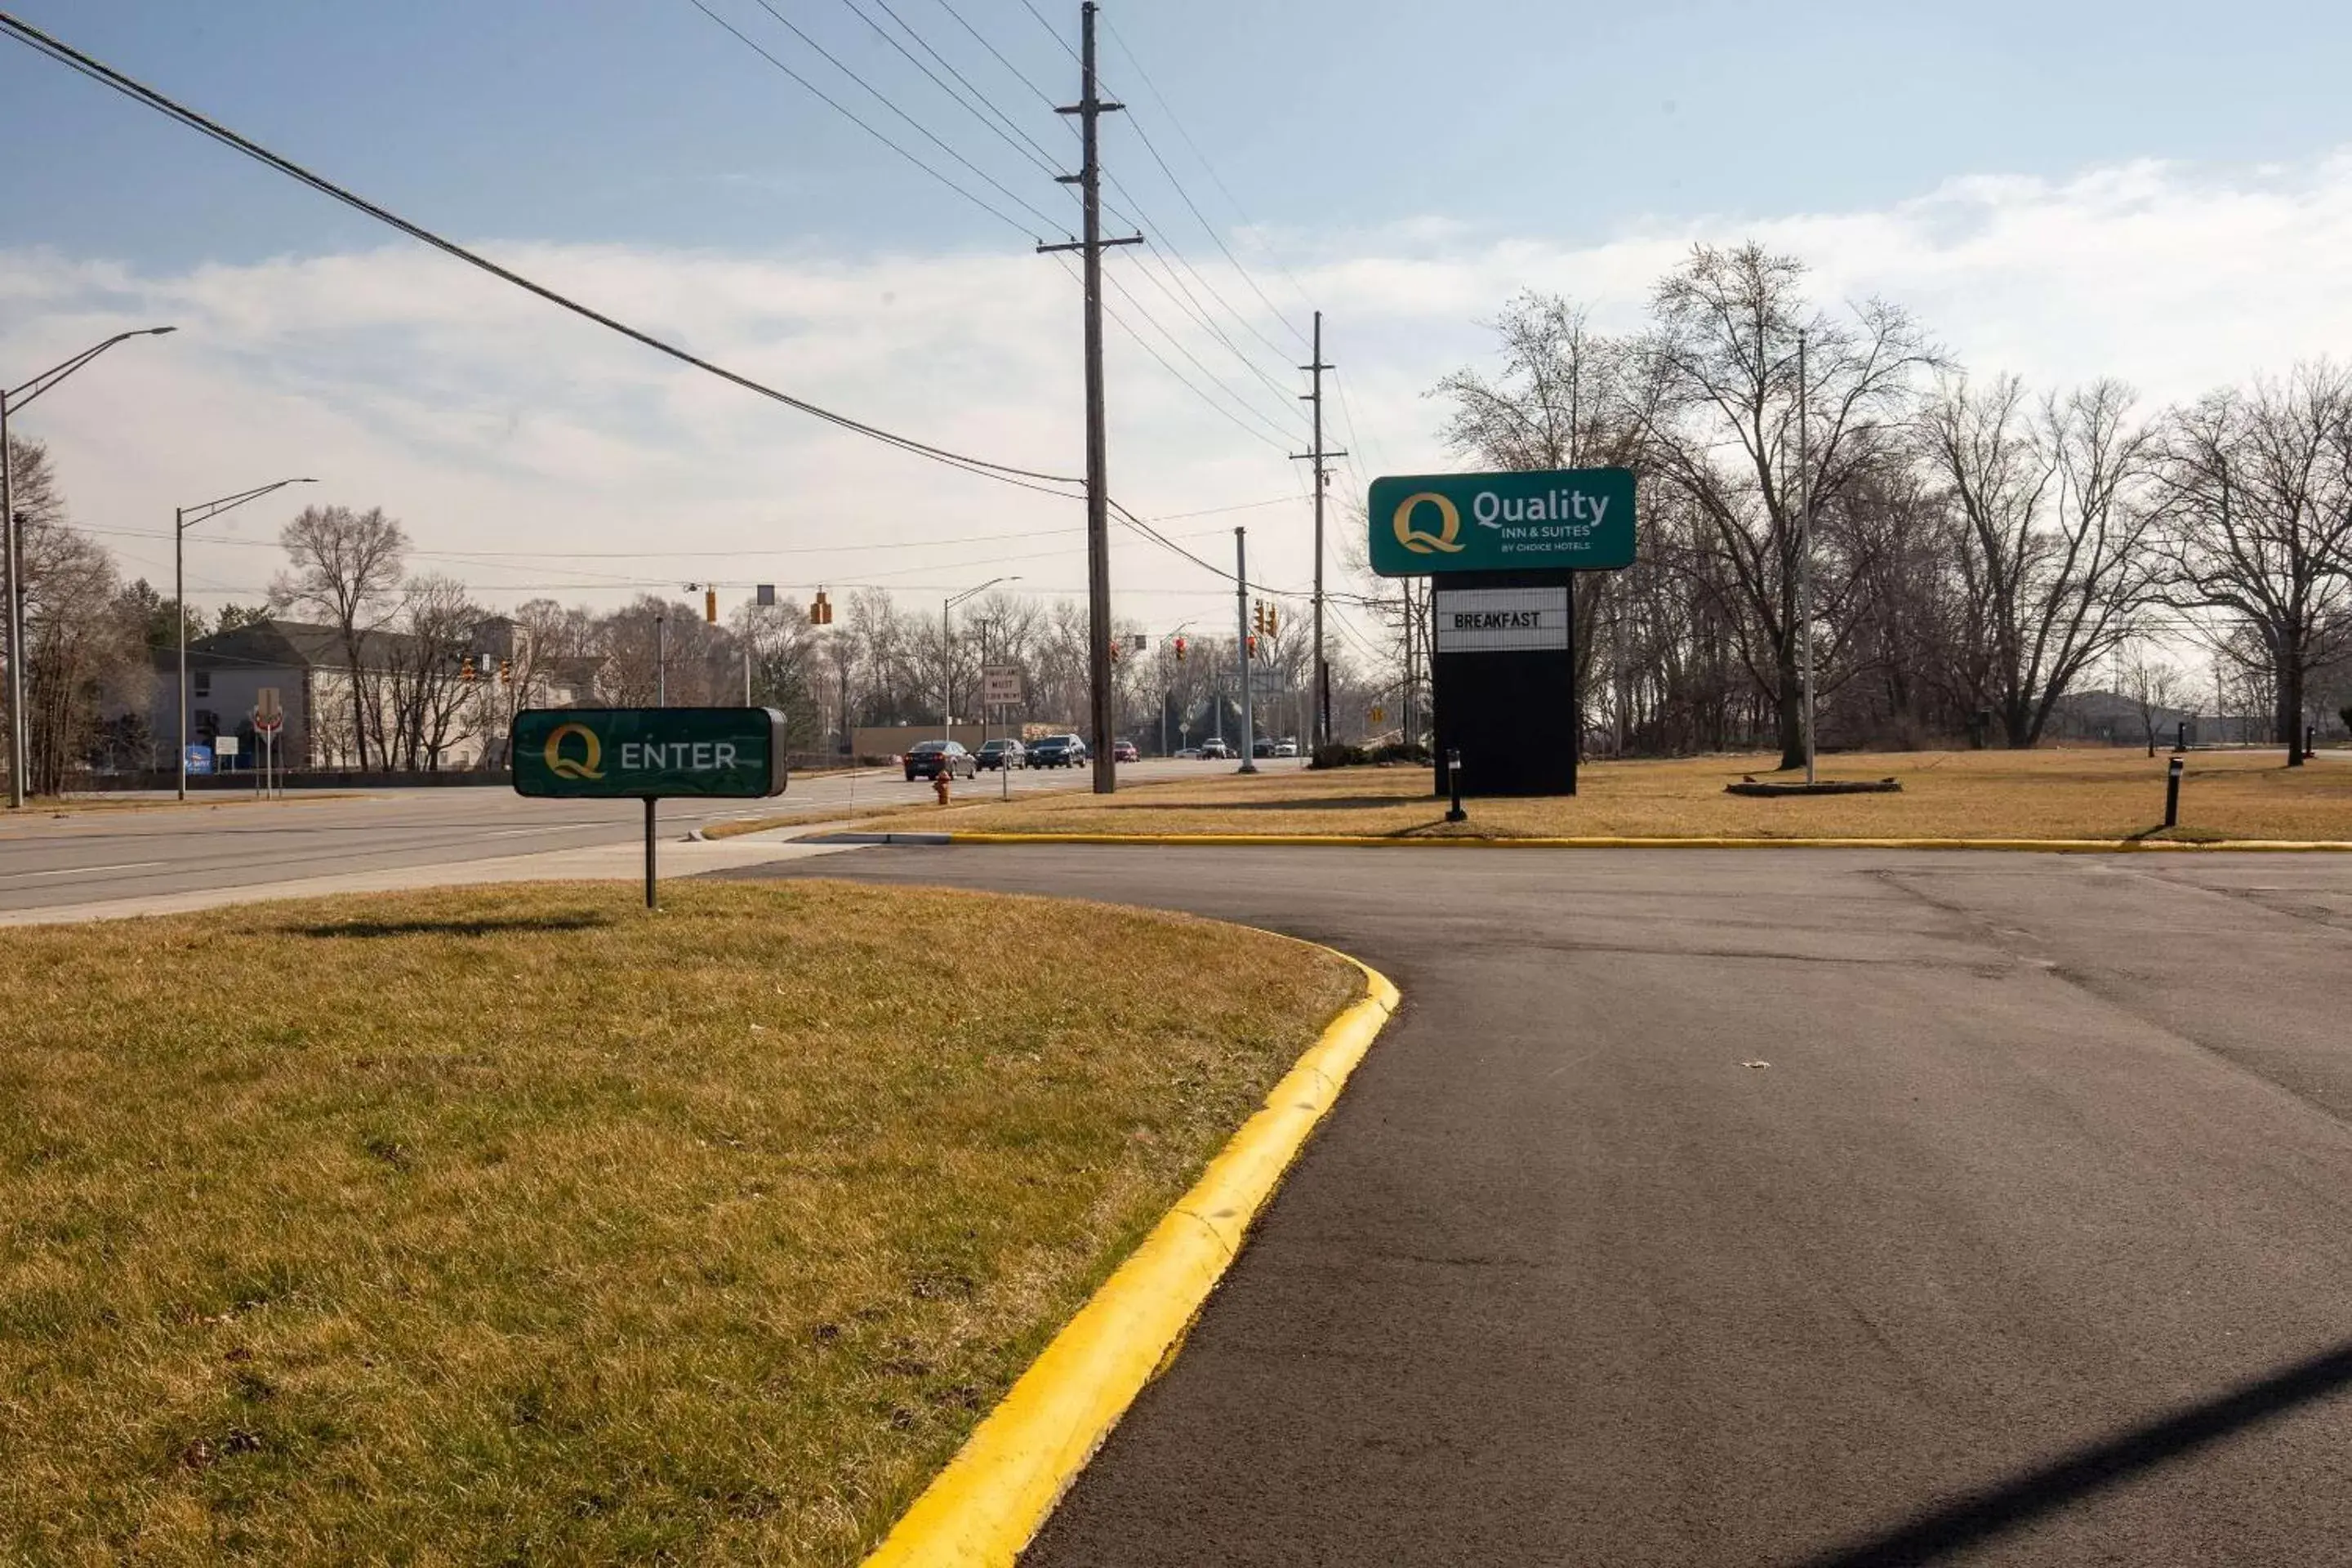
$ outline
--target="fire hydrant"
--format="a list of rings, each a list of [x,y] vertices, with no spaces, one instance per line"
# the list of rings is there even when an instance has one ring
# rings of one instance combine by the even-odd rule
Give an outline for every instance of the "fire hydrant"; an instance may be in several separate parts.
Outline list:
[[[943,758],[934,780],[934,789],[938,804],[943,806],[950,804],[951,772]]]

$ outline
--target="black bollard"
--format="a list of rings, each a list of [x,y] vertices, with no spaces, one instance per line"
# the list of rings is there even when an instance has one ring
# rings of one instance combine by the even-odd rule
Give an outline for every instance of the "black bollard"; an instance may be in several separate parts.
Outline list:
[[[2306,723],[2304,754],[2307,760],[2316,760],[2316,723]]]
[[[2168,829],[2177,826],[2179,793],[2184,763],[2182,758],[2176,755],[2169,760],[2168,776],[2164,826]]]
[[[1447,756],[1448,776],[1451,804],[1444,819],[1448,822],[1462,822],[1467,819],[1462,803],[1461,761],[1459,750],[1448,750]]]
[[[2187,731],[2189,726],[2186,721],[2179,721],[2176,727],[2176,743],[2173,749],[2175,752],[2185,752],[2188,749]]]

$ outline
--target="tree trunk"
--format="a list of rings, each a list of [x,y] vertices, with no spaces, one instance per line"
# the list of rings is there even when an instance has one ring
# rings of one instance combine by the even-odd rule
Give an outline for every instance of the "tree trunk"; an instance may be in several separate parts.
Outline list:
[[[1792,647],[1784,647],[1779,664],[1779,688],[1776,703],[1781,753],[1780,771],[1802,770],[1806,764],[1806,740],[1804,723],[1802,687]]]
[[[2279,660],[2279,723],[2287,745],[2287,765],[2294,768],[2304,765],[2303,705],[2305,672],[2300,656],[2291,655]]]

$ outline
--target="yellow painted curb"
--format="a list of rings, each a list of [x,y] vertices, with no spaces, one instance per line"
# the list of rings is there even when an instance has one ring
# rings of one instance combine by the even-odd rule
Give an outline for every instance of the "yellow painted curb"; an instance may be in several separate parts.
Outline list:
[[[1003,1568],[1013,1563],[1141,1389],[1171,1361],[1196,1315],[1240,1248],[1245,1233],[1397,1005],[1399,994],[1384,976],[1349,957],[1367,977],[1367,994],[1341,1014],[1271,1092],[1188,1192],[1050,1343],[866,1562],[866,1568]]]
[[[1994,850],[2070,854],[2263,852],[2352,852],[2352,841],[2235,840],[2214,841],[1920,837],[1503,837],[1462,836],[1429,837],[1209,834],[1009,833],[950,832],[944,836],[951,846],[1025,844],[1269,847],[1444,847],[1482,848],[1711,848],[1715,849],[1847,848],[1916,850]]]

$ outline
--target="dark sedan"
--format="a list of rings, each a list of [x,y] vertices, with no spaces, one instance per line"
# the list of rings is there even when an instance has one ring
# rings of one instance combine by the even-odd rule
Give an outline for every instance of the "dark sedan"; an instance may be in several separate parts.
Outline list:
[[[950,778],[959,774],[968,778],[976,777],[977,763],[971,753],[959,743],[951,741],[928,741],[917,743],[903,758],[907,782],[938,777],[944,772]]]

